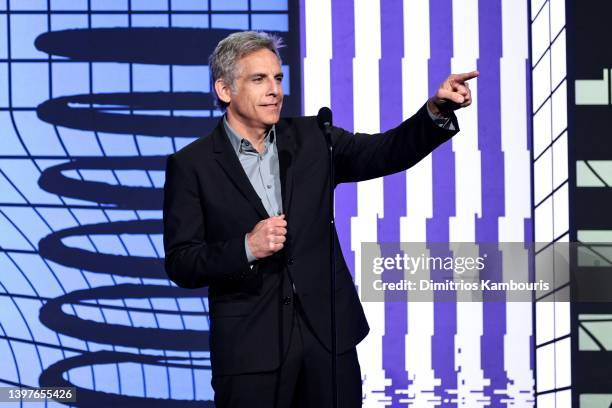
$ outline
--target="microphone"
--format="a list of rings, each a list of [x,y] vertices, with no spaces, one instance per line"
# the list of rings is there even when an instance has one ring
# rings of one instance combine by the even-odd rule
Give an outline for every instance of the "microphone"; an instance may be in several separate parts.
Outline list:
[[[331,137],[332,115],[332,111],[327,107],[322,107],[319,111],[317,115],[317,121],[318,125],[324,133],[328,146],[331,146]]]
[[[328,215],[329,223],[330,279],[330,309],[331,323],[330,327],[331,331],[331,361],[332,393],[332,407],[337,408],[338,404],[337,356],[336,297],[335,299],[336,279],[336,253],[334,235],[335,231],[334,210],[334,190],[335,186],[334,181],[334,155],[333,146],[331,142],[332,118],[332,111],[327,107],[322,107],[317,114],[317,121],[318,125],[324,133],[328,149],[329,171],[329,193],[329,211]]]

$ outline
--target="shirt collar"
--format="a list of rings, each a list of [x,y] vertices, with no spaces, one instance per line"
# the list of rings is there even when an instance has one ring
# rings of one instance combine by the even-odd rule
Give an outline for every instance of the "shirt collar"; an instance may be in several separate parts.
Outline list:
[[[249,151],[255,151],[254,147],[251,144],[248,140],[240,136],[229,124],[227,120],[227,116],[224,114],[223,119],[224,128],[227,134],[234,151],[238,154],[246,150]],[[275,125],[272,126],[266,135],[264,139],[264,143],[267,149],[271,144],[275,142]]]

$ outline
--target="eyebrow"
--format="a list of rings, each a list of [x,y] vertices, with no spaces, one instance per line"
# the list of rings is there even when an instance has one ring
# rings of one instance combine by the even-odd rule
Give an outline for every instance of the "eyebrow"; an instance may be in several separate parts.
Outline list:
[[[264,73],[256,73],[249,76],[251,77],[249,78],[265,77],[268,75]],[[285,75],[281,72],[278,73],[273,76],[276,77],[274,78],[279,77],[283,78],[284,76]]]

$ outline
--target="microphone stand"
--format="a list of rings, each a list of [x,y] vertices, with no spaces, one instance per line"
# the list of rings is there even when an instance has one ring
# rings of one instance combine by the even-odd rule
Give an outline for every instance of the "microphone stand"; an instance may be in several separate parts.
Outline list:
[[[336,333],[336,301],[335,297],[336,281],[335,253],[335,242],[334,235],[335,231],[334,212],[334,177],[333,154],[333,146],[331,142],[331,124],[327,122],[324,128],[324,132],[328,150],[329,174],[329,199],[330,203],[328,216],[329,222],[329,231],[330,243],[329,247],[330,253],[330,269],[331,273],[330,280],[330,286],[331,290],[330,295],[331,317],[331,346],[332,384],[332,407],[337,408],[338,404],[337,375],[337,356]]]

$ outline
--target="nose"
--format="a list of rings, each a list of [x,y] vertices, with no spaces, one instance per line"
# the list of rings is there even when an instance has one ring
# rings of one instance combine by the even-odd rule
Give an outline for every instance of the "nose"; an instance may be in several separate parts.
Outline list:
[[[279,82],[274,78],[272,78],[269,82],[267,95],[273,96],[277,96],[282,94],[282,84]]]

